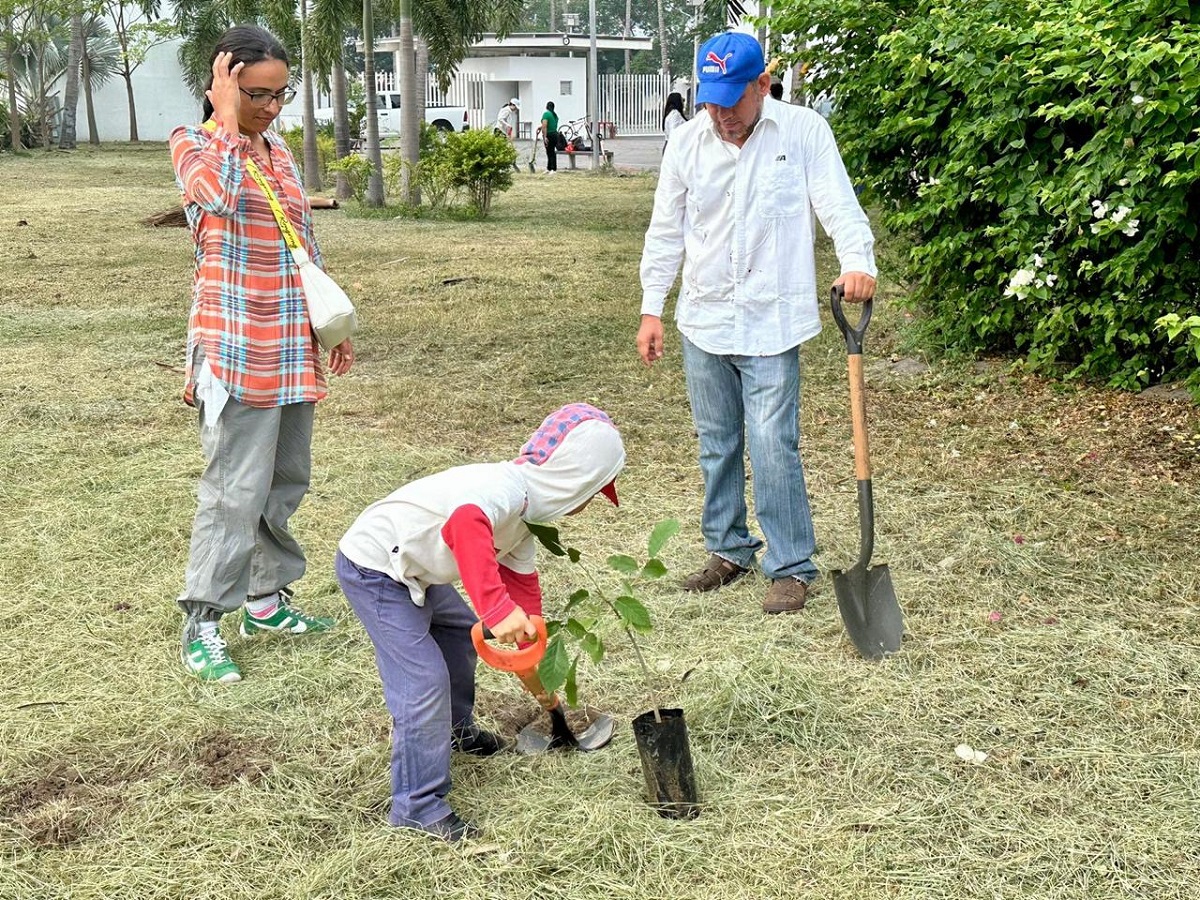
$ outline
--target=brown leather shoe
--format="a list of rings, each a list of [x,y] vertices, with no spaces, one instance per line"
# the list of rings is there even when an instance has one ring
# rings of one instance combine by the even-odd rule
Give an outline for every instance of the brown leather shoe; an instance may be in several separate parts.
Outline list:
[[[789,612],[797,612],[803,610],[807,601],[808,585],[794,578],[787,577],[774,580],[762,605],[763,611],[769,614],[775,614]]]
[[[744,576],[749,570],[719,556],[713,553],[702,568],[688,575],[681,583],[684,590],[695,592],[709,592],[729,584]]]

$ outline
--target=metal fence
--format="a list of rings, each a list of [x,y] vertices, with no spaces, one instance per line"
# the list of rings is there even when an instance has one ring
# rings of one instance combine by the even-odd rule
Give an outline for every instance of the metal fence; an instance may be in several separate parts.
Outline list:
[[[623,74],[600,75],[599,118],[603,135],[661,135],[662,111],[671,85],[670,78],[660,74],[627,75]]]

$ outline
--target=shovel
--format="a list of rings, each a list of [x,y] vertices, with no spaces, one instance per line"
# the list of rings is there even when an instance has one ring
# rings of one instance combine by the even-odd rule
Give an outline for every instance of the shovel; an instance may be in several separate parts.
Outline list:
[[[859,503],[860,551],[857,563],[849,571],[833,570],[832,577],[841,617],[852,642],[865,659],[878,660],[899,650],[903,633],[903,617],[895,595],[887,564],[869,566],[874,544],[874,516],[862,360],[862,343],[873,309],[873,301],[864,302],[858,324],[851,328],[842,309],[843,289],[840,285],[833,288],[831,302],[833,315],[847,345],[855,463]]]
[[[492,668],[513,673],[548,714],[551,728],[548,734],[532,722],[520,731],[517,738],[517,752],[531,755],[556,750],[574,750],[588,752],[600,749],[610,742],[615,731],[615,722],[609,715],[589,713],[590,725],[577,736],[567,723],[565,711],[559,697],[546,691],[536,670],[546,651],[547,631],[543,617],[530,616],[538,635],[535,642],[527,647],[514,650],[502,650],[486,643],[486,638],[492,636],[484,628],[482,622],[476,622],[472,629],[471,637],[479,657]]]

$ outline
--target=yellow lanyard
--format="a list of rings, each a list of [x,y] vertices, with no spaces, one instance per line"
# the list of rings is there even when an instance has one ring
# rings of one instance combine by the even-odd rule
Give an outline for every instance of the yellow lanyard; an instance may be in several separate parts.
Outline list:
[[[302,244],[280,203],[261,170],[253,160],[247,157],[245,164],[246,170],[264,193],[268,201],[286,244],[291,250],[302,249]],[[217,127],[216,122],[210,119],[201,126],[210,132],[215,132]]]

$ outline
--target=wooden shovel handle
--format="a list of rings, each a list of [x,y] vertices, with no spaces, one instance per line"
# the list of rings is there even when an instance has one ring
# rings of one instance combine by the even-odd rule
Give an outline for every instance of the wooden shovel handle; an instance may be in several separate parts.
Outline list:
[[[871,479],[871,470],[865,400],[865,383],[862,358],[861,354],[848,355],[848,364],[856,477],[859,482]]]

